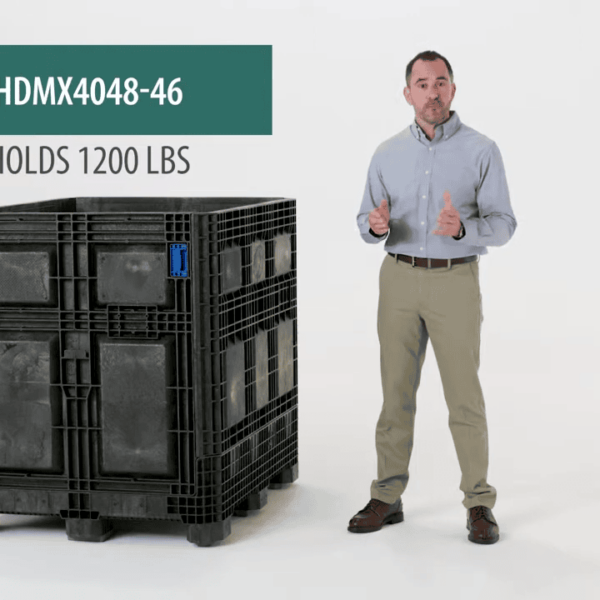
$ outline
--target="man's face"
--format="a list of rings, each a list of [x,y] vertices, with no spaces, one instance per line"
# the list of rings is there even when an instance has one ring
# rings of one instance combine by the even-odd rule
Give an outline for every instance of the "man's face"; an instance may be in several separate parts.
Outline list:
[[[408,103],[414,107],[417,119],[430,124],[435,125],[448,119],[451,104],[457,87],[450,83],[449,73],[443,60],[438,59],[434,61],[417,60],[413,66],[410,87],[404,87],[404,94]]]

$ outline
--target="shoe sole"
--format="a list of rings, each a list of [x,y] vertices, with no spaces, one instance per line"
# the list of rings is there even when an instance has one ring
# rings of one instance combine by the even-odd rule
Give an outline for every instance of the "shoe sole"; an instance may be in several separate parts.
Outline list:
[[[378,531],[382,529],[383,525],[390,524],[394,524],[404,521],[403,512],[399,512],[391,515],[385,518],[381,526],[377,527],[355,527],[349,526],[348,531],[355,533],[366,533]]]
[[[495,543],[499,540],[499,533],[495,538],[483,539],[476,539],[471,531],[468,522],[466,529],[470,532],[468,536],[468,540],[475,543],[487,545]]]

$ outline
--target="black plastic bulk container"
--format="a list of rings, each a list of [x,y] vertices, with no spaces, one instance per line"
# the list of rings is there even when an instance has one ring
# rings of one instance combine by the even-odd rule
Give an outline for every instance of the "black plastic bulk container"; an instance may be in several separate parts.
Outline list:
[[[232,515],[243,515],[266,504],[266,489],[280,487],[298,477],[296,250],[295,200],[263,198],[76,198],[0,207],[0,513],[53,515],[64,518],[69,539],[103,541],[112,533],[112,519],[158,519],[179,521],[188,525],[188,540],[204,547],[229,535]]]

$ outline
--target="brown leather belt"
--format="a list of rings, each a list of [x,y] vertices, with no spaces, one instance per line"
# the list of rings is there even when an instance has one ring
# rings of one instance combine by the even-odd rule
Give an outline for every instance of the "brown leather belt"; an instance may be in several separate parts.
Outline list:
[[[416,257],[412,257],[407,255],[388,253],[389,255],[396,259],[410,264],[414,267],[416,266],[426,268],[437,268],[444,267],[449,268],[451,265],[472,262],[478,260],[478,255],[449,259],[422,258]]]

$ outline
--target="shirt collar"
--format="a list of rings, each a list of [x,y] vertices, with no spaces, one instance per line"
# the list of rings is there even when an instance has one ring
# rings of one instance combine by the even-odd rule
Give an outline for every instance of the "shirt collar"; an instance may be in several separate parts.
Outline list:
[[[434,139],[448,139],[460,128],[461,122],[456,111],[450,111],[450,119],[441,125],[436,125],[434,129],[435,133]],[[429,141],[424,132],[415,119],[410,126],[411,132],[416,139],[429,143]],[[439,130],[441,134],[437,134]]]

